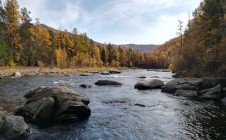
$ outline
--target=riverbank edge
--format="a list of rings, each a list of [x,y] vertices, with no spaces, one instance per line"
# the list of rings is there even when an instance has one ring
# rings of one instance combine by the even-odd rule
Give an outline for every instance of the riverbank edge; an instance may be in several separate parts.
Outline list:
[[[64,69],[58,68],[52,68],[44,67],[46,68],[34,67],[17,67],[13,68],[9,67],[0,67],[0,73],[7,75],[10,75],[16,72],[19,72],[25,74],[34,73],[38,72],[39,73],[66,73],[73,74],[86,72],[90,72],[97,71],[97,72],[102,71],[108,71],[117,69],[118,70],[127,70],[132,68],[120,67],[88,67],[72,68],[62,68]]]

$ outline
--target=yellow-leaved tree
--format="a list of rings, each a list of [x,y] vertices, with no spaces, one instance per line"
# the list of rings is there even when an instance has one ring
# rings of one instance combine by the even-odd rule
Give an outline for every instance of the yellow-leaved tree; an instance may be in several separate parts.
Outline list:
[[[7,22],[6,20],[5,35],[5,41],[7,42],[8,46],[11,50],[11,60],[12,58],[11,62],[13,63],[19,59],[19,54],[16,53],[19,51],[16,51],[21,49],[21,45],[19,44],[20,40],[21,39],[19,33],[18,35],[18,31],[20,24],[20,20],[21,16],[19,10],[19,5],[17,1],[18,0],[6,0],[5,4],[6,16]]]

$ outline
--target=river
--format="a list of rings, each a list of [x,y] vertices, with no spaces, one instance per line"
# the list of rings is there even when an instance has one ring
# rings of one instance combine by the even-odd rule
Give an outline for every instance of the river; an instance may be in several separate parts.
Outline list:
[[[149,90],[141,91],[134,89],[134,85],[140,80],[138,76],[145,76],[149,78],[156,78],[161,80],[165,83],[173,79],[170,72],[151,71],[143,70],[124,70],[121,74],[111,75],[104,75],[96,74],[92,76],[82,77],[78,74],[74,74],[69,77],[65,76],[45,76],[25,78],[7,79],[0,79],[0,100],[11,104],[8,108],[13,110],[13,106],[22,104],[25,100],[23,97],[25,93],[41,86],[64,85],[74,90],[78,93],[86,96],[90,98],[91,102],[89,105],[92,111],[91,115],[87,121],[77,123],[56,125],[48,128],[40,128],[34,125],[29,124],[31,133],[30,140],[100,140],[98,139],[109,140],[113,139],[118,140],[151,140],[155,139],[159,140],[192,139],[226,139],[226,124],[225,109],[221,107],[221,105],[211,101],[199,101],[192,99],[177,97],[166,93],[162,93],[161,90]],[[97,86],[93,84],[98,80],[114,80],[123,83],[123,87],[101,86]],[[89,89],[84,89],[79,86],[81,84],[89,84],[93,87]],[[145,107],[140,106],[135,104],[145,105]]]

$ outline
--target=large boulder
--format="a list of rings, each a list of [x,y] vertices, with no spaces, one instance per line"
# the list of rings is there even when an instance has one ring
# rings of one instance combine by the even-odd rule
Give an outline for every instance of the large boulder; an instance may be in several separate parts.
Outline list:
[[[122,83],[116,81],[108,80],[98,80],[95,84],[95,85],[102,86],[110,85],[111,86],[122,86]]]
[[[177,89],[187,90],[198,91],[203,81],[202,79],[196,78],[179,78],[175,79],[169,82],[163,86],[161,87],[163,88],[161,88],[163,92],[174,93],[175,93]]]
[[[52,122],[53,112],[54,114],[53,109],[55,102],[55,100],[51,97],[47,97],[49,98],[43,98],[37,101],[31,102],[22,107],[17,109],[16,112],[17,115],[22,115],[25,119],[26,121],[31,122],[38,123],[42,124],[41,123],[45,124],[50,122],[51,120]]]
[[[196,91],[188,90],[184,90],[178,89],[175,93],[174,95],[176,96],[189,97],[198,97],[198,92]]]
[[[26,138],[29,134],[29,130],[28,126],[25,122],[23,117],[19,116],[14,116],[8,115],[10,116],[6,116],[5,119],[4,126],[3,124],[2,131],[3,135],[8,139],[13,139],[11,140],[15,139]]]
[[[136,84],[135,84],[134,88],[137,89],[143,90],[150,89],[156,89],[161,88],[164,84],[161,80],[157,79],[145,79],[140,81]]]
[[[215,100],[219,100],[223,95],[221,93],[221,85],[220,84],[210,89],[208,89],[210,90],[199,97],[202,99],[206,99]]]
[[[24,106],[17,109],[15,113],[17,115],[24,116],[25,120],[29,122],[40,124],[53,123],[62,123],[67,122],[78,121],[86,119],[90,116],[91,112],[90,107],[89,109],[88,105],[90,101],[88,98],[83,97],[72,90],[66,87],[62,86],[57,86],[55,87],[43,87],[37,88],[37,89],[26,94],[25,97],[28,99]]]

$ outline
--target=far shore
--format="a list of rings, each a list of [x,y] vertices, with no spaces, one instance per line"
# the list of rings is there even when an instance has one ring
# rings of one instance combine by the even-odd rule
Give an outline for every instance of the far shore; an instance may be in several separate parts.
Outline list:
[[[117,67],[89,67],[73,68],[52,68],[44,67],[46,68],[34,67],[17,67],[13,68],[9,67],[0,67],[0,73],[7,74],[5,75],[11,74],[17,72],[24,73],[22,74],[31,73],[36,73],[34,72],[43,73],[50,73],[54,72],[63,73],[78,73],[85,72],[102,71],[107,71],[116,69],[119,70],[125,70],[130,68],[121,67],[115,68]]]

